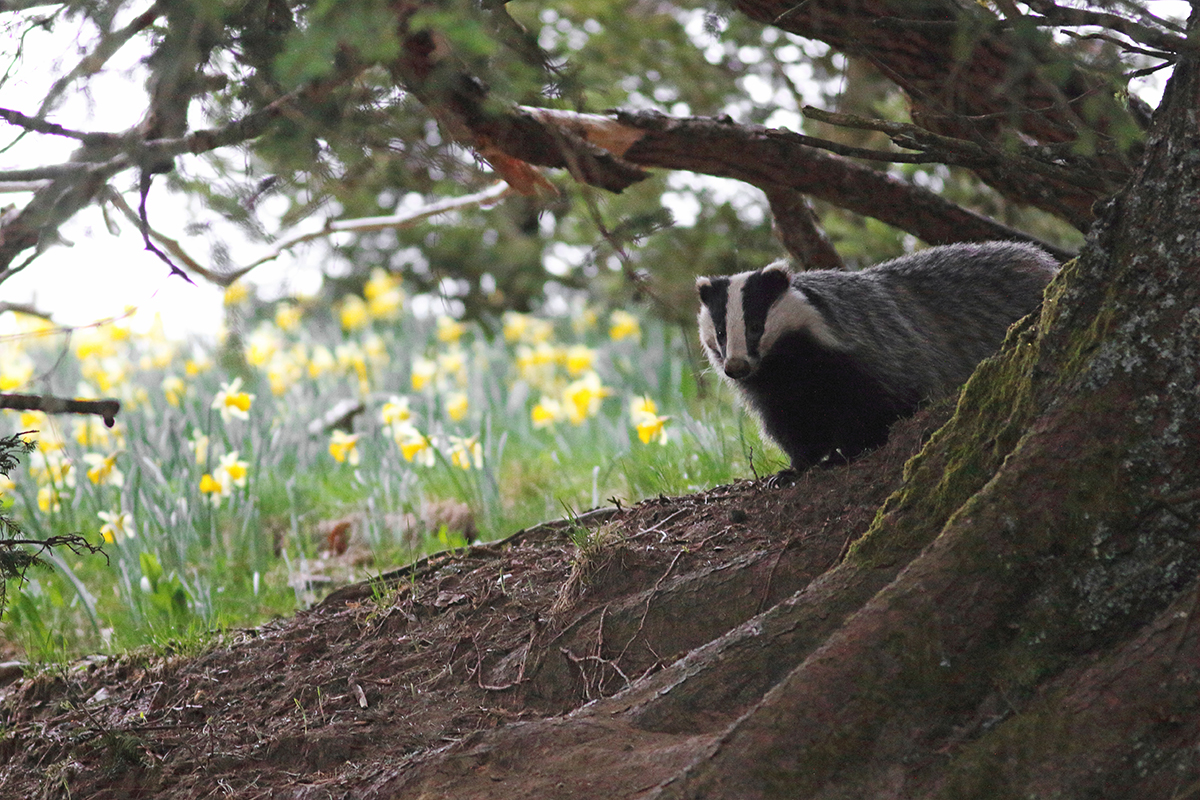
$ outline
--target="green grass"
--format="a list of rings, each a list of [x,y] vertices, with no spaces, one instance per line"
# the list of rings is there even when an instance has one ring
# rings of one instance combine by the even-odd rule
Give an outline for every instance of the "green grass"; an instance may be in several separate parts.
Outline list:
[[[210,632],[290,614],[309,598],[295,583],[318,555],[320,522],[360,512],[366,521],[360,533],[375,560],[369,567],[339,567],[339,581],[360,578],[458,542],[452,531],[429,532],[414,548],[391,533],[384,518],[399,511],[417,513],[430,501],[455,500],[470,506],[481,539],[498,538],[529,525],[616,499],[627,505],[648,496],[691,492],[783,466],[778,453],[766,458],[756,427],[736,407],[728,389],[709,376],[701,393],[681,332],[642,318],[640,334],[614,342],[605,322],[582,328],[565,319],[546,320],[543,341],[510,341],[471,325],[456,343],[440,340],[432,320],[377,318],[347,332],[326,312],[312,311],[294,332],[248,322],[224,343],[177,343],[124,331],[119,324],[66,335],[26,333],[0,337],[0,387],[121,398],[118,428],[111,433],[82,418],[3,413],[0,434],[36,428],[40,445],[0,487],[0,501],[30,538],[72,532],[101,543],[101,514],[131,517],[130,531],[112,534],[102,556],[56,553],[53,570],[30,573],[22,587],[12,583],[2,633],[32,660],[55,662],[81,653],[198,646]],[[354,420],[358,464],[340,463],[330,453],[330,433],[310,434],[308,424],[342,399],[361,399],[366,410]],[[408,398],[413,430],[430,441],[428,466],[407,459],[380,414],[392,397]],[[564,400],[563,390],[588,372],[599,376],[578,417],[539,427],[530,415],[543,396]],[[641,442],[631,413],[631,400],[649,396],[666,422],[667,442]],[[203,476],[219,477],[220,458],[235,452],[245,467],[245,486],[231,485],[216,505],[201,489]],[[225,418],[211,406],[219,390],[236,376],[253,396],[246,419]],[[413,389],[420,359],[461,361],[461,368]],[[93,462],[113,454],[124,483],[94,482],[86,472]],[[590,347],[591,370],[567,374],[566,347]],[[452,436],[478,443],[465,462],[454,463]],[[199,462],[188,442],[207,435],[208,455]],[[173,405],[163,387],[183,378],[185,390]],[[450,419],[459,392],[467,396],[466,416]],[[319,346],[342,361],[323,370]],[[77,441],[75,433],[88,424],[99,439]],[[533,368],[537,352],[558,357]],[[31,376],[49,375],[48,382],[29,386]],[[51,491],[59,495],[56,508],[45,504]],[[201,367],[188,376],[189,358]],[[286,385],[271,382],[289,371]]]

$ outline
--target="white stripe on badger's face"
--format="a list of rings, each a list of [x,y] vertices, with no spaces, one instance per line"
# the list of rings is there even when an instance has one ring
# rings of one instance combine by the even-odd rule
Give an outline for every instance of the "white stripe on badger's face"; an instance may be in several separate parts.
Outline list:
[[[769,310],[764,332],[760,340],[758,348],[760,355],[768,353],[782,335],[797,330],[807,329],[818,343],[832,350],[844,350],[843,346],[821,314],[805,296],[802,290],[792,287],[775,301]]]
[[[743,292],[747,278],[753,273],[747,272],[731,276],[727,291],[725,361],[726,366],[731,359],[744,359],[753,366],[758,359],[751,359],[748,352],[744,315]]]

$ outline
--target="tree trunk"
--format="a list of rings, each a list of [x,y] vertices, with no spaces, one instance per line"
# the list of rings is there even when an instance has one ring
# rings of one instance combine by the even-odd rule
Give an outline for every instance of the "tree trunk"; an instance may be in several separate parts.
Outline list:
[[[508,727],[473,737],[416,766],[385,792],[390,796],[503,796],[498,770],[518,768],[547,776],[538,797],[567,797],[586,785],[598,797],[635,774],[645,778],[637,797],[1162,797],[1195,792],[1200,772],[1194,745],[1200,732],[1200,628],[1191,620],[1200,603],[1200,293],[1200,71],[1190,55],[1180,60],[1147,141],[1145,159],[1128,190],[1106,206],[1082,253],[1050,286],[1040,319],[1029,319],[967,385],[955,416],[910,466],[908,479],[843,563],[793,597],[625,692],[562,718]],[[577,783],[560,782],[574,768]]]

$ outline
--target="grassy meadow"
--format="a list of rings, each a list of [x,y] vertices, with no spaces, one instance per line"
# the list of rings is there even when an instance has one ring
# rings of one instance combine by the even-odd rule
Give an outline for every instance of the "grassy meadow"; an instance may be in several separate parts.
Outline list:
[[[397,519],[420,520],[445,503],[468,512],[478,538],[497,539],[529,525],[618,500],[626,505],[648,496],[694,491],[782,466],[780,455],[764,450],[757,431],[711,374],[698,387],[692,331],[666,327],[651,316],[566,304],[561,315],[507,314],[486,327],[445,316],[417,316],[397,279],[377,269],[360,295],[346,295],[332,309],[298,299],[255,311],[248,289],[236,284],[226,293],[227,331],[209,341],[171,341],[155,326],[139,334],[126,318],[64,332],[35,318],[10,316],[0,338],[0,391],[119,398],[123,407],[112,430],[96,417],[0,412],[0,435],[29,431],[37,446],[0,485],[0,511],[14,520],[28,539],[75,532],[102,546],[107,557],[59,549],[47,555],[54,569],[30,571],[23,585],[10,581],[2,632],[9,654],[37,661],[61,661],[81,654],[204,643],[215,629],[253,625],[311,603],[323,579],[352,580],[381,572],[433,551],[464,545],[464,533],[438,521],[399,530]],[[354,553],[328,556],[329,530],[341,519],[353,519]],[[355,405],[361,409],[338,428],[327,425]]]

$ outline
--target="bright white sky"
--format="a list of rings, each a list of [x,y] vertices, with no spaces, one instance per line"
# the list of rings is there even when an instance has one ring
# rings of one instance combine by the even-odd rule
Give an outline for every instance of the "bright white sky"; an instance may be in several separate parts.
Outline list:
[[[97,207],[88,207],[60,229],[63,238],[74,245],[50,248],[23,273],[0,284],[0,300],[31,303],[52,314],[60,324],[81,325],[122,313],[126,305],[138,306],[134,328],[145,329],[159,313],[170,337],[217,331],[222,321],[221,289],[200,281],[195,286],[170,275],[166,265],[143,247],[138,229],[123,217],[112,217],[121,230],[113,236]],[[121,53],[90,84],[91,94],[73,93],[50,118],[72,129],[119,131],[137,123],[146,105],[142,77],[133,54]],[[54,77],[75,65],[89,49],[69,37],[66,24],[51,34],[34,31],[25,38],[26,53],[56,53],[46,70],[24,70],[6,87],[3,105],[28,113],[34,112]],[[319,261],[328,256],[326,246],[317,243],[254,270],[251,280],[272,296],[290,291],[311,292],[319,286]],[[181,241],[194,258],[207,263],[210,243],[203,238],[185,236],[185,225],[205,218],[198,206],[189,209],[184,199],[168,194],[161,176],[151,192],[150,220],[158,230]],[[0,170],[64,161],[75,146],[70,140],[31,136],[0,154]],[[264,246],[246,242],[230,224],[215,223],[236,264],[248,264],[264,252]],[[1186,17],[1189,5],[1181,0],[1156,0],[1150,10],[1163,16]],[[1136,89],[1152,105],[1158,102],[1162,72]],[[131,172],[117,178],[129,204],[136,207],[135,177]],[[0,210],[9,204],[24,205],[30,195],[26,193],[0,194]],[[203,170],[203,160],[185,156],[177,161],[182,170]],[[0,148],[11,142],[17,130],[0,122]],[[0,42],[0,58],[14,45]],[[204,127],[204,120],[194,120],[196,127]]]

